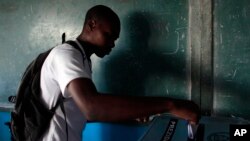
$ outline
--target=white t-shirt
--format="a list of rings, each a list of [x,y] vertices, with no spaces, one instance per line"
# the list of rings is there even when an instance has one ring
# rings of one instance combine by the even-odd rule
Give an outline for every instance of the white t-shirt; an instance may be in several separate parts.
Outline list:
[[[82,131],[85,127],[86,119],[83,114],[77,106],[73,99],[68,92],[66,88],[69,82],[77,78],[87,78],[91,79],[91,62],[87,58],[83,57],[79,50],[75,49],[75,48],[68,44],[63,44],[55,47],[50,53],[46,59],[42,67],[40,83],[41,87],[42,97],[46,104],[50,109],[56,105],[58,99],[61,91],[65,99],[64,106],[66,115],[68,130],[68,141],[82,141]],[[45,134],[42,139],[42,141],[66,141],[67,138],[66,133],[66,125],[64,115],[61,110],[60,105],[56,111],[51,121],[49,130]],[[81,49],[85,56],[86,56],[82,47],[78,41],[75,41]]]

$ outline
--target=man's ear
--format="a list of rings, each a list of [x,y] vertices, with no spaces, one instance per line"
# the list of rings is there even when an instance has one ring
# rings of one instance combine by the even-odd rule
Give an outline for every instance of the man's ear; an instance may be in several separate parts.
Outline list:
[[[90,30],[91,32],[96,26],[96,20],[89,20],[88,23],[88,27]]]

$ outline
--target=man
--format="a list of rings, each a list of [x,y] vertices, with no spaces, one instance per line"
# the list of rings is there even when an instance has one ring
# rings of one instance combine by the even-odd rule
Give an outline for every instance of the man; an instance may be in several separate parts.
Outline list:
[[[50,124],[50,127],[43,137],[42,141],[61,141],[66,140],[67,136],[69,141],[82,141],[81,134],[86,121],[121,121],[150,116],[151,115],[166,112],[176,115],[178,117],[186,119],[192,123],[196,123],[198,121],[199,109],[196,104],[190,101],[166,98],[144,97],[132,97],[107,94],[101,94],[96,88],[91,79],[91,64],[90,55],[95,54],[101,58],[110,53],[115,44],[115,40],[118,39],[120,31],[120,21],[117,15],[109,8],[101,4],[90,9],[87,13],[82,31],[75,42],[80,46],[83,56],[80,51],[72,47],[68,44],[63,44],[58,46],[53,49],[45,61],[41,71],[41,86],[42,98],[49,109],[55,106],[61,93],[66,99],[64,103],[67,125],[65,122],[65,117],[60,107],[58,108]]]

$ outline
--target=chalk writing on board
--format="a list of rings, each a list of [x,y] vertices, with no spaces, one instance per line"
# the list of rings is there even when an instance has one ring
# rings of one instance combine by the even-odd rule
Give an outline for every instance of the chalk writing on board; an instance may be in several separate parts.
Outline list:
[[[179,27],[181,28],[177,28],[175,31],[175,32],[177,36],[176,43],[176,47],[173,51],[169,52],[165,52],[162,54],[167,55],[176,54],[180,49],[180,43],[184,38],[185,40],[185,35],[182,30],[187,28],[185,27]]]

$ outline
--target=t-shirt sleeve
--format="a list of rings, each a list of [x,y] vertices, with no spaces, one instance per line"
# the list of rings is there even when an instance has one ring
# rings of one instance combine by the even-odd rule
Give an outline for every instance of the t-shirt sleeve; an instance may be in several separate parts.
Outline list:
[[[83,58],[80,52],[77,50],[73,48],[68,48],[70,49],[59,50],[54,54],[52,66],[53,66],[53,74],[54,78],[58,83],[62,93],[65,97],[67,97],[69,96],[65,94],[65,89],[69,83],[73,80],[77,78],[87,78],[91,79],[90,73],[89,75],[86,70],[86,69],[83,64]]]

